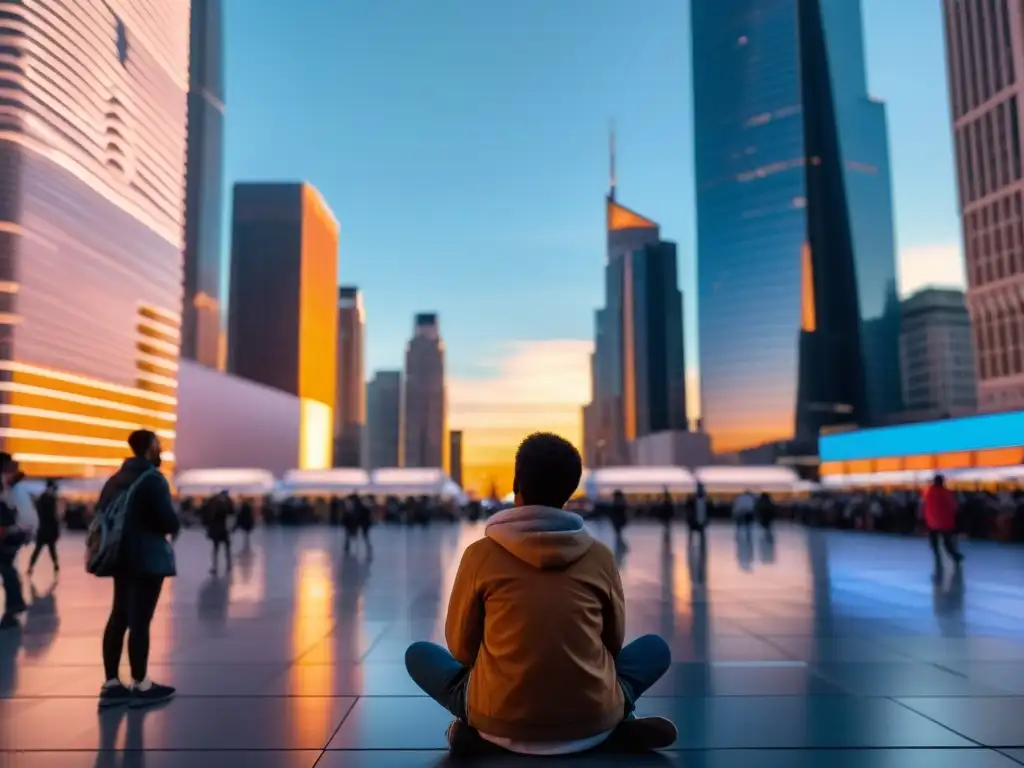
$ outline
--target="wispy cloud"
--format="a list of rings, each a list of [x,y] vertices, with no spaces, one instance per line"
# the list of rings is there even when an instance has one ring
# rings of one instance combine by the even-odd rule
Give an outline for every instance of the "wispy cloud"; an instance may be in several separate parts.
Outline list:
[[[900,250],[900,296],[905,297],[925,287],[954,287],[963,289],[965,285],[964,259],[960,243],[938,243],[909,246]]]
[[[501,493],[511,488],[512,467],[516,445],[529,433],[541,430],[555,432],[579,446],[582,438],[582,407],[591,399],[590,358],[592,342],[579,340],[516,341],[505,346],[492,371],[478,378],[452,378],[448,383],[449,422],[451,429],[463,430],[463,455],[464,484],[470,489],[485,495],[493,483]]]

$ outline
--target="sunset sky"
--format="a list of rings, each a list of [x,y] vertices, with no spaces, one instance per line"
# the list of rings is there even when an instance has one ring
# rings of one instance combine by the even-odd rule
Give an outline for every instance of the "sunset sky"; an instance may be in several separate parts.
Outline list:
[[[451,428],[465,428],[467,475],[477,479],[493,476],[505,488],[517,440],[533,429],[548,428],[579,440],[579,409],[590,393],[587,354],[593,335],[593,311],[602,302],[608,126],[613,117],[618,131],[619,192],[623,202],[660,222],[665,237],[679,242],[691,414],[697,414],[696,274],[688,1],[644,0],[642,13],[621,0],[520,0],[505,3],[474,0],[226,0],[226,189],[238,179],[305,179],[319,188],[341,223],[340,280],[363,288],[367,317],[367,371],[400,367],[415,312],[437,310],[446,344]],[[887,102],[902,292],[928,284],[963,285],[962,260],[949,120],[940,3],[930,0],[863,0],[870,90]]]

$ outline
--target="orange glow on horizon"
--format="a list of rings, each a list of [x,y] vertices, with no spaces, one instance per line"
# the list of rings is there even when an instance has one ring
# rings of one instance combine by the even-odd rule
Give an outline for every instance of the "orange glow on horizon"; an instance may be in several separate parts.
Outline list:
[[[561,435],[580,448],[582,438],[582,408],[590,399],[590,356],[593,346],[590,341],[568,340],[516,342],[494,364],[490,376],[474,379],[452,379],[448,384],[450,428],[463,431],[463,482],[465,490],[480,497],[488,496],[494,484],[500,495],[511,491],[515,450],[524,437],[535,431],[548,431]]]

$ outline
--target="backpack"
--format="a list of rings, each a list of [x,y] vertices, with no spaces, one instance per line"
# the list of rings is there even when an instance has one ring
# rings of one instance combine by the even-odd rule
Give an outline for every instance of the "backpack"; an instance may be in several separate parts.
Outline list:
[[[112,577],[119,563],[125,527],[133,506],[135,491],[143,480],[156,470],[151,468],[138,477],[128,488],[117,495],[101,508],[98,508],[88,527],[85,559],[87,572],[98,577]]]
[[[0,554],[7,556],[13,556],[27,541],[27,535],[23,530],[16,529],[7,532],[0,536]],[[0,528],[8,529],[16,525],[17,519],[16,509],[0,498]]]

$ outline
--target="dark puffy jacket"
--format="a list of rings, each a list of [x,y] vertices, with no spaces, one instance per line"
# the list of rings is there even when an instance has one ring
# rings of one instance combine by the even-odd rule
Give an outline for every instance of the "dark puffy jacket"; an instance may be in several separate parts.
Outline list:
[[[136,489],[133,504],[126,522],[120,559],[116,575],[135,576],[176,576],[175,554],[166,537],[176,535],[180,529],[180,521],[174,507],[169,485],[164,475],[153,471]],[[97,503],[99,509],[130,487],[132,483],[154,466],[147,460],[133,457],[125,460],[119,471],[105,483]]]
[[[54,492],[48,490],[39,496],[36,502],[36,506],[39,522],[36,537],[37,542],[43,544],[56,542],[60,536],[60,523],[58,511],[58,498]]]

